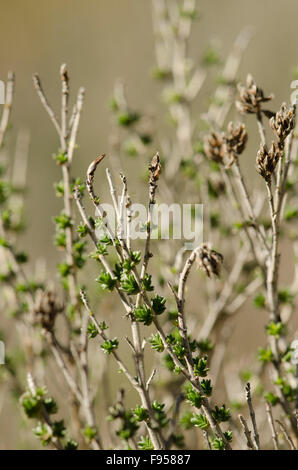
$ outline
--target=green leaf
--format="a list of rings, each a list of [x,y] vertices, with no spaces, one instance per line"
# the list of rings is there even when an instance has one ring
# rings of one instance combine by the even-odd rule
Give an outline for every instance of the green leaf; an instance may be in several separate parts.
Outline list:
[[[24,252],[19,252],[15,254],[15,258],[17,263],[22,264],[26,263],[28,260],[28,255]]]
[[[87,329],[89,339],[93,339],[94,338],[98,335],[98,331],[96,327],[93,323],[89,323]]]
[[[55,182],[54,187],[56,195],[56,197],[63,197],[64,193],[64,185],[63,181],[60,181],[56,183]]]
[[[193,359],[194,363],[194,372],[196,376],[205,377],[206,377],[207,373],[208,373],[209,369],[207,366],[207,356],[206,356],[202,358],[197,357]]]
[[[137,421],[139,422],[143,421],[147,421],[149,417],[149,415],[146,409],[141,406],[137,406],[134,410],[132,410],[134,415],[135,415]]]
[[[283,289],[278,292],[278,299],[281,304],[292,304],[295,296],[293,295],[295,294],[291,293],[288,289]]]
[[[204,415],[200,414],[193,414],[193,417],[191,418],[191,422],[194,426],[198,427],[203,430],[205,430],[209,428],[209,422],[207,418]]]
[[[64,262],[65,263],[61,263],[57,266],[59,274],[64,278],[68,276],[71,272],[71,267],[68,263]]]
[[[221,61],[219,52],[213,47],[209,46],[206,50],[203,57],[202,61],[205,66],[218,65],[220,62]]]
[[[156,66],[156,67],[153,68],[152,73],[153,78],[157,80],[166,80],[170,78],[172,73],[170,70],[164,69]]]
[[[246,383],[249,382],[252,376],[252,374],[250,370],[241,370],[239,374],[242,381]]]
[[[100,322],[99,326],[102,331],[107,330],[108,328],[108,327],[105,321],[101,321],[103,322]]]
[[[211,384],[211,380],[209,379],[203,379],[201,382],[201,386],[206,396],[208,396],[208,397],[212,395],[212,390],[213,388]]]
[[[137,444],[139,449],[142,450],[154,450],[154,447],[149,437],[147,435],[146,437],[142,436],[141,437]]]
[[[100,285],[102,289],[112,291],[114,288],[116,284],[116,279],[112,278],[109,272],[102,272],[101,274],[96,280]]]
[[[83,433],[87,441],[90,442],[93,440],[97,433],[97,431],[95,427],[88,426],[84,429]]]
[[[109,355],[110,354],[115,350],[118,348],[119,342],[117,338],[112,339],[114,340],[106,340],[101,346],[101,350],[102,348],[104,352]]]
[[[11,185],[8,182],[4,181],[0,181],[0,204],[2,204],[6,202],[10,195],[12,191]]]
[[[195,8],[185,8],[181,7],[180,6],[179,11],[180,16],[187,18],[191,20],[193,20],[198,19],[199,15],[199,13],[197,9]]]
[[[187,430],[192,428],[194,424],[193,425],[192,419],[194,415],[192,412],[188,411],[182,415],[182,416],[180,420],[180,424],[183,428]]]
[[[75,441],[71,439],[68,439],[66,443],[64,449],[67,450],[77,450],[78,446],[78,443]]]
[[[206,339],[199,341],[197,344],[198,347],[202,353],[206,353],[212,350],[214,346],[213,345],[209,339]]]
[[[199,409],[201,407],[202,403],[202,398],[199,392],[194,389],[191,384],[187,384],[185,390],[185,395],[187,402],[191,404],[193,406]]]
[[[160,296],[156,294],[151,300],[151,302],[152,308],[155,314],[158,315],[162,314],[166,309],[166,305],[165,307],[166,302],[166,298]]]
[[[260,293],[256,295],[254,299],[254,303],[255,307],[260,308],[265,308],[266,304],[266,300],[264,295],[261,293]]]
[[[268,401],[272,406],[276,406],[279,402],[279,397],[274,394],[270,392],[269,392],[264,395],[264,396],[267,402]]]
[[[58,216],[54,217],[54,221],[55,221],[59,229],[63,230],[69,227],[72,227],[73,223],[73,222],[70,216],[66,215],[64,212],[60,212],[62,213]]]
[[[30,418],[36,417],[40,414],[42,403],[39,397],[35,396],[34,396],[29,392],[27,392],[21,396],[21,404],[23,408],[26,415]]]
[[[121,281],[121,289],[129,295],[134,295],[138,293],[139,293],[139,288],[136,280],[133,274],[131,274],[133,273],[122,276]]]
[[[285,325],[281,322],[276,323],[272,322],[270,324],[266,326],[266,329],[269,335],[272,336],[278,337],[284,333],[285,329]]]
[[[166,415],[164,411],[164,409],[165,405],[155,400],[152,404],[152,408],[154,412],[154,416],[158,423],[160,428],[161,428],[165,427],[168,423],[169,420]]]
[[[53,436],[60,438],[64,437],[66,433],[66,430],[63,419],[52,423],[52,426]]]
[[[138,113],[130,111],[126,111],[128,112],[124,112],[118,115],[117,120],[119,125],[124,127],[128,127],[135,123],[139,121],[140,117],[140,116]]]
[[[225,446],[225,445],[222,438],[214,438],[211,442],[214,449],[217,450],[224,450]]]
[[[142,281],[142,286],[145,291],[153,291],[154,289],[154,287],[151,282],[152,276],[147,273],[146,272],[144,279]]]
[[[33,432],[36,437],[41,441],[43,446],[47,446],[51,441],[52,437],[49,430],[48,429],[44,423],[38,422],[37,426],[34,429],[33,427]]]
[[[231,417],[230,410],[228,407],[227,409],[224,403],[220,408],[216,405],[214,409],[213,411],[212,409],[212,415],[213,417],[218,423],[228,421],[230,418]]]
[[[273,352],[272,352],[270,348],[265,349],[263,348],[259,348],[258,354],[258,358],[260,362],[265,362],[263,363],[271,362],[274,358]]]
[[[145,323],[143,324],[147,326],[148,326],[152,323],[153,317],[153,313],[151,309],[145,305],[142,305],[135,309],[134,314],[135,317],[137,322]]]
[[[56,401],[51,397],[47,397],[49,398],[45,398],[43,402],[44,405],[48,414],[53,414],[57,413],[58,409],[58,407]]]
[[[182,342],[177,342],[172,348],[174,353],[179,360],[184,359],[182,358],[186,355],[187,351]]]
[[[66,235],[65,231],[60,231],[58,230],[55,235],[54,242],[55,240],[55,245],[59,247],[64,248],[66,247]]]
[[[159,333],[155,333],[157,334],[152,334],[148,341],[151,345],[152,349],[160,353],[164,351],[164,346],[161,337]]]
[[[4,248],[10,248],[11,246],[9,242],[5,239],[1,237],[0,238],[0,246],[2,246]]]
[[[286,400],[290,401],[290,402],[294,400],[296,396],[296,389],[292,388],[290,384],[286,382],[287,381],[279,377],[274,383],[279,386],[282,391],[283,395],[288,399]]]
[[[298,209],[293,207],[287,206],[284,213],[284,219],[287,221],[291,221],[292,219],[296,219],[297,221],[298,215]]]
[[[78,225],[76,230],[80,237],[82,238],[86,236],[87,235],[88,235],[89,230],[87,226],[88,225],[86,225],[82,223]]]
[[[63,165],[68,162],[68,157],[66,153],[60,152],[62,153],[57,154],[53,154],[53,158],[57,163],[59,165]]]
[[[172,434],[172,439],[173,445],[179,448],[181,448],[185,447],[185,439],[183,435],[184,434]]]
[[[100,243],[107,245],[111,245],[113,244],[113,240],[106,234],[105,236],[100,239]],[[99,221],[97,218],[96,223],[96,227],[98,228]]]
[[[228,442],[232,442],[233,434],[233,432],[228,430],[228,431],[223,432],[223,433],[225,437]]]

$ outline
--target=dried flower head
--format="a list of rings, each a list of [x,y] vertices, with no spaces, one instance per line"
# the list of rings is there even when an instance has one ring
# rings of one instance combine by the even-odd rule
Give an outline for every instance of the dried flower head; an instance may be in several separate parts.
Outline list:
[[[35,321],[36,324],[40,324],[45,330],[49,331],[53,330],[57,314],[61,313],[65,307],[58,301],[56,294],[49,290],[45,292],[42,292],[40,296],[36,302],[34,309]]]
[[[248,137],[246,132],[245,125],[241,123],[234,124],[230,122],[227,128],[227,132],[223,136],[224,146],[225,152],[229,159],[229,166],[231,166],[235,160],[235,158],[243,152],[245,148],[247,141]]]
[[[157,182],[160,176],[161,170],[161,166],[159,153],[157,152],[154,156],[149,167],[149,194],[150,204],[155,204],[155,194],[157,186]]]
[[[295,108],[293,107],[287,108],[285,102],[281,106],[280,111],[277,112],[275,116],[271,118],[269,122],[271,127],[277,136],[282,148],[283,146],[283,142],[293,129],[295,125]]]
[[[211,249],[208,245],[204,243],[198,248],[197,255],[197,260],[199,268],[204,270],[209,278],[213,275],[218,277],[220,274],[223,261],[223,256],[219,253]]]
[[[239,100],[236,101],[236,107],[241,114],[254,113],[259,113],[261,109],[261,104],[270,101],[273,97],[272,95],[265,97],[262,89],[257,86],[252,76],[253,75],[248,74],[246,81],[246,86],[238,85],[239,96]]]
[[[150,182],[157,182],[160,176],[161,170],[160,157],[158,151],[154,156],[149,166],[150,176]]]
[[[95,173],[98,165],[104,158],[106,154],[101,154],[90,164],[87,170],[86,186],[90,196],[93,202],[97,205],[98,205],[99,201],[98,197],[95,195],[93,185]]]
[[[203,145],[204,151],[208,159],[213,161],[217,163],[223,163],[224,153],[222,136],[218,133],[217,133],[213,131],[212,132],[204,137],[204,141]]]
[[[274,141],[269,151],[265,145],[261,144],[259,150],[257,154],[256,164],[256,168],[258,172],[266,181],[270,182],[272,175],[281,156],[281,151],[278,146]]]

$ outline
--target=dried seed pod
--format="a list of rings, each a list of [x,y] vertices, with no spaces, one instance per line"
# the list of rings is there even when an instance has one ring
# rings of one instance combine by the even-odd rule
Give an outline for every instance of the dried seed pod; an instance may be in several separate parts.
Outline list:
[[[154,156],[149,167],[150,176],[149,177],[149,196],[150,204],[155,204],[155,194],[157,186],[157,182],[160,176],[161,171],[161,167],[159,153],[157,152]]]
[[[295,107],[290,107],[288,110],[285,103],[281,105],[280,111],[277,112],[275,116],[271,118],[269,122],[271,127],[277,136],[279,140],[280,147],[283,148],[284,141],[293,129],[295,125]]]
[[[240,113],[244,114],[248,114],[259,113],[261,109],[261,104],[270,101],[274,96],[270,95],[266,98],[262,89],[257,86],[252,76],[253,75],[248,74],[246,81],[246,86],[240,85],[239,83],[238,87],[239,94],[239,100],[236,101],[236,107]]]
[[[153,183],[157,181],[159,179],[161,171],[161,167],[159,153],[157,152],[154,156],[149,166],[150,176],[150,184],[151,182]]]
[[[39,298],[36,302],[34,309],[35,323],[41,325],[45,330],[49,331],[53,330],[57,314],[61,313],[64,309],[64,306],[59,302],[55,293],[49,290],[45,292],[42,292]]]
[[[211,249],[208,245],[204,243],[198,248],[197,257],[198,267],[204,270],[209,278],[213,275],[218,277],[220,274],[223,261],[223,256],[219,253]]]
[[[281,151],[277,144],[274,141],[269,151],[265,145],[261,144],[259,150],[257,154],[256,164],[256,168],[259,174],[268,182],[270,182],[272,175],[281,156]]]
[[[241,123],[234,124],[230,122],[227,128],[227,132],[223,136],[224,146],[225,152],[229,159],[229,166],[231,166],[235,160],[235,158],[243,152],[245,148],[247,141],[248,137],[246,132],[245,125]]]
[[[203,145],[204,151],[208,159],[221,164],[223,163],[224,156],[223,141],[222,136],[218,133],[217,133],[213,131],[212,132],[204,137],[204,140]]]
[[[99,163],[104,159],[105,155],[106,154],[102,154],[97,157],[89,166],[87,170],[86,186],[89,194],[93,202],[98,205],[99,203],[98,197],[95,195],[94,191],[93,184],[95,173],[96,170]]]

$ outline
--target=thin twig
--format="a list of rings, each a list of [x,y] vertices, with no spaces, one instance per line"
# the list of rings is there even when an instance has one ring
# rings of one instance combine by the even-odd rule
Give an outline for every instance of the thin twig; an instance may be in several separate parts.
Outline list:
[[[286,428],[283,424],[283,423],[276,419],[275,421],[277,422],[279,426],[281,431],[285,438],[288,443],[291,450],[296,450],[296,448]]]
[[[274,422],[272,414],[272,407],[270,403],[268,402],[266,402],[266,409],[267,417],[270,428],[272,434],[272,438],[275,450],[279,450],[278,439],[278,438],[274,424]]]
[[[9,71],[8,76],[6,88],[6,94],[4,107],[0,124],[0,148],[2,147],[7,129],[8,129],[9,120],[12,106],[13,97],[15,81],[15,77],[13,73]]]
[[[260,450],[260,443],[258,431],[257,426],[254,409],[252,403],[251,394],[250,383],[247,383],[246,386],[246,397],[250,413],[250,415],[253,427],[254,434],[254,438],[255,448],[258,450]]]
[[[246,421],[242,415],[238,415],[238,417],[242,426],[243,430],[244,433],[247,441],[247,445],[248,449],[255,449],[255,446],[253,441],[252,440],[251,436],[251,432],[249,429]]]

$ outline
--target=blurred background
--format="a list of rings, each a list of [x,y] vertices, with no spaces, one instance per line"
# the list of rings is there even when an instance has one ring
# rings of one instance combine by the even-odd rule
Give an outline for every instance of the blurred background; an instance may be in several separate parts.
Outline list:
[[[41,105],[32,86],[32,74],[38,71],[50,101],[58,113],[60,92],[59,67],[66,61],[70,75],[73,100],[80,85],[86,88],[85,102],[78,139],[79,147],[74,156],[74,174],[83,176],[87,166],[96,155],[107,151],[109,134],[114,118],[108,105],[115,81],[120,78],[125,81],[128,100],[132,108],[150,114],[159,126],[159,130],[167,132],[168,124],[164,107],[160,100],[161,86],[152,79],[151,72],[155,62],[150,0],[63,0],[40,1],[36,0],[1,0],[0,55],[0,79],[5,81],[8,70],[13,70],[16,75],[16,90],[13,109],[10,145],[14,148],[16,135],[20,129],[28,130],[31,136],[28,174],[27,217],[31,229],[24,235],[23,245],[33,261],[45,255],[48,269],[55,276],[54,271],[58,256],[52,242],[54,227],[49,214],[56,214],[60,209],[60,201],[55,198],[53,182],[60,179],[60,170],[52,159],[52,154],[58,151],[59,144],[55,131]],[[298,3],[294,0],[273,1],[269,0],[241,0],[200,0],[199,5],[200,21],[194,23],[189,55],[196,61],[200,61],[206,47],[215,41],[224,57],[228,54],[237,35],[247,25],[255,27],[255,35],[244,55],[239,75],[239,80],[244,81],[248,72],[252,73],[258,83],[263,86],[267,94],[274,92],[276,98],[275,109],[283,101],[289,101],[291,91],[290,84],[293,79],[292,69],[298,63],[297,32]],[[11,448],[19,443],[19,436],[14,427],[19,425],[17,419],[10,419],[8,413],[0,413],[0,448]],[[195,104],[194,111],[199,115],[206,110],[208,90],[214,85],[207,80],[203,92]]]

